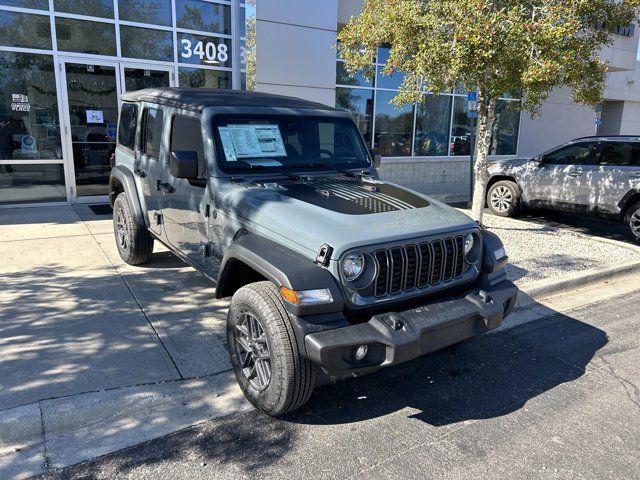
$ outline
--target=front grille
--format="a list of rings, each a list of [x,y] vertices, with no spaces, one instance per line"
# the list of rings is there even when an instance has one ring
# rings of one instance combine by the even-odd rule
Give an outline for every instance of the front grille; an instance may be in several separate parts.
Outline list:
[[[373,283],[374,297],[383,297],[387,295],[394,295],[419,289],[426,289],[441,283],[459,279],[465,273],[464,248],[464,236],[457,236],[417,244],[378,250],[373,255],[377,265],[377,274]]]

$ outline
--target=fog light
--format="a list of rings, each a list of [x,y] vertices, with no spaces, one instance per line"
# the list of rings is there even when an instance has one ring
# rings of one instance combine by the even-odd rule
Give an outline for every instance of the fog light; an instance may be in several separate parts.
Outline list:
[[[356,361],[360,361],[364,359],[366,356],[368,352],[368,346],[366,345],[360,345],[354,352],[354,358]]]

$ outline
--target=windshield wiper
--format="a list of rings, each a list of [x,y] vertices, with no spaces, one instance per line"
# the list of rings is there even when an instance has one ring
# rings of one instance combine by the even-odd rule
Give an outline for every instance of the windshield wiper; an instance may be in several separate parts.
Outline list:
[[[332,164],[320,162],[310,162],[308,163],[295,164],[296,167],[311,168],[323,168],[335,171],[349,177],[354,178],[358,178],[358,174],[356,174],[350,171],[335,167]]]
[[[255,164],[239,159],[235,160],[246,165],[252,170],[273,171],[273,172],[281,175],[296,181],[302,181],[300,176],[282,170],[277,167],[269,166],[259,164]]]

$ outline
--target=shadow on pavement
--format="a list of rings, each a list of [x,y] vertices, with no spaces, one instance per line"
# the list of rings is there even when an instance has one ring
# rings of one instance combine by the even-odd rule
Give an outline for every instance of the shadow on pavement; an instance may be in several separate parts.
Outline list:
[[[63,477],[56,473],[50,478],[103,478],[128,472],[137,466],[154,469],[164,462],[196,462],[208,465],[221,477],[223,470],[251,476],[291,470],[306,456],[334,459],[338,464],[327,469],[342,471],[340,464],[354,462],[344,459],[345,448],[360,452],[358,445],[385,441],[389,448],[397,448],[403,437],[397,430],[407,428],[420,438],[437,437],[440,428],[469,420],[494,418],[519,410],[532,398],[581,377],[596,352],[608,343],[604,331],[565,315],[556,314],[538,321],[479,338],[472,342],[427,356],[368,376],[318,388],[307,405],[283,418],[275,419],[254,411],[232,416],[189,429],[65,470]],[[406,423],[417,419],[421,424]]]
[[[561,229],[592,236],[596,236],[629,243],[633,244],[629,237],[627,230],[621,222],[603,219],[592,215],[582,214],[576,214],[560,212],[540,210],[526,210],[519,219],[538,224]]]

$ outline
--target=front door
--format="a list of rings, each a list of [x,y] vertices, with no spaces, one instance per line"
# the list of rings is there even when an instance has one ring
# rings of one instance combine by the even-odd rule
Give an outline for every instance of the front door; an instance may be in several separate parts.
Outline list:
[[[527,178],[523,179],[523,187],[526,192],[527,200],[535,202],[541,202],[553,206],[564,208],[569,207],[573,208],[585,202],[582,185],[587,171],[595,162],[597,142],[582,142],[563,147],[544,156],[540,167],[527,173]]]
[[[72,180],[72,201],[106,196],[108,192],[108,183],[111,166],[111,155],[115,152],[119,97],[121,92],[117,64],[104,62],[96,63],[81,63],[74,60],[62,60],[61,77],[64,84],[64,102],[66,106],[63,116],[65,124],[65,133],[67,145],[71,158],[66,160]]]
[[[108,192],[108,184],[111,167],[111,157],[115,150],[120,94],[127,91],[153,87],[167,87],[173,85],[171,67],[156,67],[150,69],[134,64],[102,61],[88,63],[69,58],[60,60],[61,81],[64,86],[63,103],[65,107],[62,116],[65,127],[65,139],[70,158],[66,159],[67,168],[71,182],[71,202],[85,202],[106,201]]]
[[[165,180],[168,187],[166,194],[162,199],[164,227],[168,241],[192,261],[206,268],[212,267],[209,261],[207,221],[207,206],[209,202],[208,171],[199,116],[175,114],[170,120],[170,137],[166,154],[166,164],[169,165],[171,151],[188,151],[197,153],[199,166],[197,178],[189,179],[172,177],[169,167],[165,169]]]

